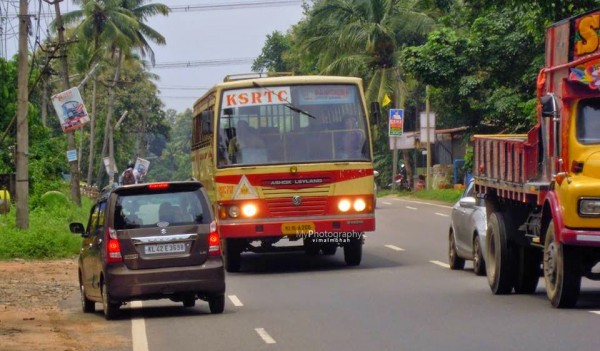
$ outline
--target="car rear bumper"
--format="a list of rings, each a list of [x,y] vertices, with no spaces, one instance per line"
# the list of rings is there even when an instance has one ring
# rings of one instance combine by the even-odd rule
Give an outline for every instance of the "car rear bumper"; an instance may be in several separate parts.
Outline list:
[[[106,279],[109,293],[112,299],[122,301],[167,298],[171,296],[192,293],[211,295],[223,294],[225,290],[225,277],[222,258],[209,258],[203,265],[175,267],[132,270],[123,265],[106,267]]]

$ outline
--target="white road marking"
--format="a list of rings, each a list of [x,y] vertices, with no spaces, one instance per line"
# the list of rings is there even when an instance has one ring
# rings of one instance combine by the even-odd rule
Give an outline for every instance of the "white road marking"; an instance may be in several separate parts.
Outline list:
[[[388,205],[392,205],[392,203],[390,202],[381,201],[382,203]]]
[[[146,330],[145,319],[141,317],[133,317],[132,320],[132,347],[133,351],[148,351],[148,343],[147,339]],[[131,308],[142,308],[142,301],[133,301],[129,304]]]
[[[429,261],[429,262],[442,267],[446,268],[450,268],[449,264],[439,261],[433,260]]]
[[[406,206],[407,209],[414,210],[418,210],[418,208],[413,207],[409,206]]]
[[[266,331],[264,328],[255,328],[255,330],[258,334],[263,340],[266,344],[275,344],[276,342]]]
[[[234,306],[239,307],[243,306],[243,304],[236,295],[229,295],[228,297],[234,305]]]
[[[588,312],[596,314],[600,315],[600,311],[590,311]]]
[[[392,198],[393,200],[398,201],[406,202],[411,203],[426,205],[434,206],[444,208],[450,209],[453,207],[451,206],[441,205],[432,203],[419,201],[409,200],[404,199],[396,197],[397,198]]]
[[[438,213],[437,212],[434,214],[440,216],[445,217],[449,217],[449,215],[448,214]]]
[[[404,251],[404,249],[396,246],[394,245],[385,245],[385,247],[391,249],[395,251]]]

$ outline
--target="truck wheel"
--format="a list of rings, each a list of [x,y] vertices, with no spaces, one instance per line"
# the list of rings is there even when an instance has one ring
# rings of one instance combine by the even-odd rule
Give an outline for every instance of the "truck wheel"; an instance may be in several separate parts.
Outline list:
[[[556,241],[553,221],[551,221],[546,232],[543,257],[544,276],[546,285],[547,295],[552,305],[557,308],[566,308],[573,307],[576,303],[579,295],[581,283],[580,258],[575,248],[563,245],[560,242]]]
[[[449,248],[448,254],[449,260],[449,265],[451,270],[461,270],[463,269],[465,265],[465,261],[464,259],[459,257],[457,252],[455,239],[454,238],[454,234],[452,230],[450,230],[449,237],[449,241],[448,239],[449,244],[448,248]]]
[[[510,293],[513,287],[515,273],[514,264],[514,260],[512,256],[512,250],[508,238],[510,231],[513,227],[512,223],[509,216],[499,212],[494,212],[489,216],[486,240],[487,253],[486,268],[488,282],[493,293],[497,295]]]
[[[237,239],[224,239],[224,262],[225,268],[227,272],[239,272],[241,267],[241,253],[242,249],[241,245]]]
[[[517,272],[514,287],[515,293],[520,294],[533,294],[537,287],[539,279],[540,273],[541,255],[539,251],[535,249],[524,247],[519,249],[519,256]]]
[[[356,239],[352,238],[349,243],[344,245],[344,257],[345,261],[348,266],[357,266],[361,263],[362,257],[362,249],[363,243],[361,238]]]
[[[482,276],[486,274],[485,263],[481,246],[479,236],[475,236],[473,243],[473,269],[474,273],[478,276]]]

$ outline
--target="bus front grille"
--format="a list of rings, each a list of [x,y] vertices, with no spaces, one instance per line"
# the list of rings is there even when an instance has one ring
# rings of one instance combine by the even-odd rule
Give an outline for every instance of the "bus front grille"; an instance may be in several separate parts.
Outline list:
[[[271,216],[275,217],[296,216],[305,216],[324,215],[326,212],[327,204],[327,200],[325,197],[315,198],[314,197],[310,198],[302,197],[301,203],[299,205],[295,205],[292,200],[292,196],[288,197],[267,199],[268,208]]]

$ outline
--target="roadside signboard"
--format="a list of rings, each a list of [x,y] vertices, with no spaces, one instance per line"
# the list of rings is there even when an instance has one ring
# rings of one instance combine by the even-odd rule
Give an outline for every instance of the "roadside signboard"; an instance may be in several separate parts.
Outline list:
[[[403,117],[404,109],[390,109],[389,114],[389,136],[401,136],[403,133],[403,125],[404,115]]]
[[[60,122],[63,132],[70,133],[82,127],[90,121],[90,118],[85,107],[79,91],[77,87],[75,87],[55,95],[51,97],[52,102]]]

